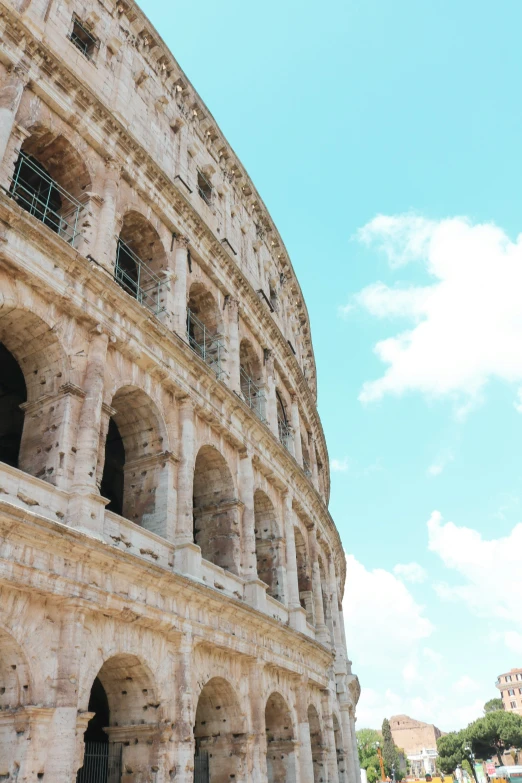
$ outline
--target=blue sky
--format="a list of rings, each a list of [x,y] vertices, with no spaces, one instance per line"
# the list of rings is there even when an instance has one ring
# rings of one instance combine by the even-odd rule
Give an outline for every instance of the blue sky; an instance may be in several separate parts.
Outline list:
[[[232,0],[166,4],[157,0],[140,3],[207,104],[249,172],[279,228],[292,259],[309,308],[319,377],[319,405],[333,466],[331,509],[344,541],[349,567],[345,612],[349,650],[363,687],[358,725],[380,725],[383,717],[400,712],[437,723],[442,729],[457,728],[477,716],[484,701],[496,695],[494,681],[499,673],[522,664],[521,577],[522,526],[522,418],[522,251],[516,239],[522,228],[521,157],[522,121],[520,36],[522,3],[510,0],[339,0],[248,3]]]

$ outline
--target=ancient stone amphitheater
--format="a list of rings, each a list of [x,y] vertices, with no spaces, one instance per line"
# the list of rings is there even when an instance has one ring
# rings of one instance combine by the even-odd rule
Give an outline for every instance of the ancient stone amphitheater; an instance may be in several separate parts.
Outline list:
[[[0,5],[0,780],[54,783],[266,783],[359,783],[354,712],[360,689],[347,657],[341,606],[346,567],[341,542],[328,510],[329,478],[328,455],[317,410],[315,366],[306,307],[285,247],[257,191],[209,112],[151,24],[132,0],[13,0]]]

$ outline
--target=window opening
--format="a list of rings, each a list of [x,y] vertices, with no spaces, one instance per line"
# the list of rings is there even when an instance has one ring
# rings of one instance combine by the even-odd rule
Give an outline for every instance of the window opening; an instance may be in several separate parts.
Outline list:
[[[19,466],[19,455],[23,429],[24,415],[19,406],[28,400],[24,376],[17,362],[10,352],[0,342],[0,461],[16,468]]]
[[[213,191],[213,187],[210,181],[202,171],[198,169],[197,173],[198,191],[201,198],[210,206],[212,202]]]
[[[113,418],[109,419],[109,425],[105,449],[105,459],[104,468],[100,491],[102,496],[106,498],[110,501],[106,508],[111,511],[121,516],[123,515],[124,479],[125,451],[123,441],[120,432]]]
[[[32,156],[20,151],[13,176],[10,185],[9,194],[20,207],[50,228],[66,241],[72,244],[79,233],[78,228],[78,222],[82,204],[66,191],[54,180],[50,176],[42,164]]]
[[[288,422],[284,403],[279,392],[276,391],[278,427],[279,437],[282,444],[288,449],[290,448],[291,430]]]
[[[225,346],[221,335],[212,332],[207,328],[203,322],[198,319],[191,309],[187,309],[187,333],[189,344],[192,349],[215,373],[220,380],[224,373],[223,362],[225,351]]]
[[[74,16],[73,21],[73,28],[68,37],[71,42],[89,59],[92,59],[98,45],[98,41],[78,18]]]
[[[141,259],[120,237],[118,240],[115,270],[115,279],[122,288],[140,303],[157,315],[164,310],[160,297],[162,283],[160,277],[153,272],[148,264]]]

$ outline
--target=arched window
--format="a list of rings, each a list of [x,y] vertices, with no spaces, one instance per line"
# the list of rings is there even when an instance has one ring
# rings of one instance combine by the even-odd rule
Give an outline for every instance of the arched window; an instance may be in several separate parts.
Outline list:
[[[294,532],[297,565],[298,587],[301,606],[306,610],[308,623],[314,625],[314,616],[313,601],[312,584],[308,552],[304,538],[299,528],[295,527]]]
[[[319,716],[316,707],[310,704],[307,712],[310,735],[314,777],[314,783],[321,783],[325,778],[324,772],[325,764],[321,726]]]
[[[333,716],[333,724],[335,744],[339,783],[346,783],[348,780],[348,775],[346,769],[346,764],[343,746],[342,734],[339,722],[335,713]]]
[[[26,732],[20,732],[20,726],[16,716],[24,713],[24,708],[33,704],[32,680],[27,658],[20,644],[8,633],[0,628],[0,713],[2,717],[2,729],[0,733],[0,772],[7,770],[7,779],[12,780],[8,772],[13,771],[16,778],[20,763],[24,757],[28,743]]]
[[[243,398],[248,406],[252,409],[261,420],[265,422],[265,395],[264,390],[261,386],[262,378],[261,363],[252,346],[248,340],[242,340],[240,346],[240,379],[241,391]]]
[[[164,426],[154,402],[140,389],[128,386],[119,390],[110,404],[116,411],[110,420],[105,445],[105,458],[100,490],[101,494],[109,500],[108,509],[161,536],[166,534],[166,501],[168,492],[164,435]]]
[[[254,497],[256,556],[258,578],[268,585],[268,594],[277,600],[282,601],[281,566],[281,550],[274,507],[268,496],[260,490],[256,490]]]
[[[55,134],[48,128],[38,128],[23,143],[15,167],[9,190],[11,197],[26,211],[50,228],[69,243],[74,244],[81,231],[80,221],[83,208],[86,203],[91,186],[91,180],[87,167],[79,154],[64,136]]]
[[[286,406],[280,392],[276,389],[276,396],[277,414],[279,438],[282,444],[288,449],[291,438],[291,430],[286,411]]]
[[[296,770],[295,765],[294,734],[292,717],[287,703],[279,693],[272,693],[268,699],[265,710],[265,721],[267,748],[267,777],[268,783],[292,783],[295,779]]]
[[[231,685],[224,678],[216,677],[208,681],[201,691],[197,705],[194,730],[195,748],[195,780],[205,780],[209,783],[220,783],[231,780],[245,780],[245,721],[240,709],[238,699]]]
[[[0,345],[0,461],[18,469],[19,463],[19,457],[23,431],[24,415],[20,406],[27,401],[27,391],[23,373],[14,357],[1,342]]]
[[[161,273],[166,269],[166,257],[163,245],[157,232],[145,217],[136,211],[128,211],[125,216],[118,240],[115,270],[115,278],[121,287],[141,304],[145,306],[157,315],[164,309],[162,282]]]
[[[224,371],[225,347],[222,335],[222,322],[217,304],[211,293],[200,283],[194,283],[190,288],[187,312],[187,335],[190,347],[216,374],[219,379]]]
[[[200,547],[203,558],[236,574],[240,573],[240,521],[238,505],[231,473],[224,458],[214,447],[204,446],[199,451],[195,465],[193,489],[194,541]]]

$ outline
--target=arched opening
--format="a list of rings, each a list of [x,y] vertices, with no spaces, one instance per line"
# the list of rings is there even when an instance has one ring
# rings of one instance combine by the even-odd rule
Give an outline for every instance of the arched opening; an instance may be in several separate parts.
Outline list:
[[[217,677],[208,681],[202,690],[199,697],[196,712],[194,731],[195,747],[195,772],[201,774],[200,780],[204,780],[203,774],[208,771],[207,783],[228,783],[232,780],[243,780],[245,761],[245,719],[241,713],[238,700],[234,691],[230,684],[222,678]]]
[[[193,351],[209,365],[219,378],[225,370],[223,365],[225,350],[222,334],[222,321],[216,301],[210,292],[200,283],[195,283],[190,287],[187,311],[187,333],[189,344]]]
[[[314,783],[322,783],[326,777],[324,773],[324,754],[321,727],[318,712],[314,706],[310,705],[307,712],[310,736],[312,755],[314,778]]]
[[[346,764],[343,746],[342,732],[336,715],[334,713],[333,718],[333,726],[335,743],[337,764],[338,771],[339,783],[347,783],[348,777],[346,769]]]
[[[306,475],[310,478],[312,477],[309,445],[309,436],[307,432],[301,432],[301,446],[303,461],[303,469]]]
[[[24,774],[23,763],[28,744],[26,734],[16,730],[20,728],[16,721],[17,712],[22,708],[32,704],[32,685],[30,673],[25,654],[19,644],[9,633],[0,628],[0,713],[3,717],[0,723],[0,779],[13,780],[18,779],[18,773]]]
[[[282,601],[281,568],[281,540],[278,536],[278,528],[273,504],[267,495],[262,490],[256,490],[254,494],[255,533],[257,569],[258,578],[268,585],[268,594],[277,600]]]
[[[84,736],[85,750],[83,764],[77,775],[77,783],[91,783],[95,781],[102,783],[119,783],[124,770],[126,781],[140,783],[150,774],[150,767],[158,762],[158,736],[161,730],[162,710],[150,671],[137,656],[130,654],[120,654],[109,659],[104,663],[93,682],[88,699],[88,711],[95,713],[88,724]]]
[[[291,430],[287,415],[285,402],[280,392],[276,389],[276,401],[278,425],[279,438],[282,444],[288,449],[291,436]]]
[[[24,376],[15,358],[1,342],[0,345],[0,461],[16,468],[19,466],[19,455],[23,432],[24,416],[20,406],[27,401],[27,391]]]
[[[81,156],[64,136],[54,134],[52,130],[40,127],[35,129],[30,137],[23,142],[15,167],[10,187],[10,194],[20,206],[67,241],[73,244],[80,231],[80,216],[87,199],[87,194],[91,189],[91,179],[87,168]]]
[[[267,783],[293,783],[296,773],[295,764],[294,737],[292,717],[288,705],[279,693],[272,693],[268,699],[265,710],[265,719],[267,750]]]
[[[74,456],[70,448],[66,446],[64,428],[73,415],[68,408],[71,404],[70,398],[59,392],[61,386],[67,382],[67,359],[55,331],[35,314],[16,308],[3,315],[0,310],[0,461],[55,485],[72,470]]]
[[[294,533],[296,554],[298,583],[299,597],[301,605],[306,611],[308,622],[313,625],[314,620],[312,584],[308,553],[304,538],[299,528],[294,527]]]
[[[198,453],[195,465],[193,488],[194,543],[201,547],[202,558],[239,575],[240,563],[240,524],[238,504],[231,473],[225,460],[213,446],[203,446]]]
[[[247,340],[242,340],[240,344],[240,382],[242,395],[246,403],[258,416],[263,422],[265,419],[265,397],[264,390],[261,386],[262,380],[262,376],[261,363],[253,348],[252,344]]]
[[[120,389],[114,397],[111,404],[116,412],[110,417],[105,447],[105,458],[100,488],[102,496],[109,499],[108,509],[153,532],[164,535],[165,531],[168,492],[163,434],[164,430],[160,415],[153,401],[140,389],[131,386]]]
[[[130,211],[125,214],[118,241],[115,269],[115,279],[123,289],[139,302],[157,314],[164,308],[161,295],[161,273],[166,269],[166,257],[164,248],[158,233],[145,217],[136,211]]]
[[[319,554],[318,558],[318,562],[320,578],[324,621],[332,634],[331,611],[328,586],[326,575],[326,572],[322,557]]]

